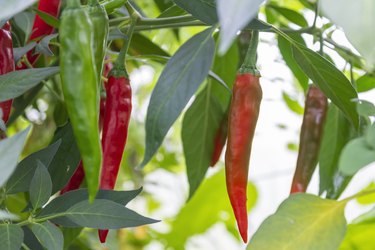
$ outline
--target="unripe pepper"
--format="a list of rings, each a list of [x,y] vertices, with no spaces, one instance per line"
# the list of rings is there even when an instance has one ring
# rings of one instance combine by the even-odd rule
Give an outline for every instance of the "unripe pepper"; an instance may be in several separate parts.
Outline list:
[[[92,24],[87,13],[81,6],[79,0],[67,0],[67,7],[62,14],[60,28],[60,38],[61,46],[60,61],[62,88],[67,109],[70,118],[77,144],[81,154],[89,192],[89,198],[92,202],[99,187],[99,174],[101,165],[102,155],[99,132],[99,88],[93,50],[93,29]]]
[[[253,30],[248,52],[243,64],[238,73],[233,88],[232,97],[229,111],[228,132],[228,138],[225,159],[226,181],[227,190],[241,236],[244,242],[247,242],[247,231],[248,227],[247,208],[247,187],[249,163],[253,139],[258,118],[262,96],[262,90],[259,81],[260,75],[256,68],[256,55],[258,39],[258,32]]]
[[[121,50],[112,70],[109,74],[108,82],[106,85],[106,106],[102,137],[103,157],[103,165],[100,178],[100,189],[114,189],[128,134],[128,127],[130,119],[132,107],[132,94],[129,77],[125,67],[125,59],[131,40],[135,25],[138,19],[138,16],[131,5],[128,2],[124,4],[132,18],[131,24],[128,30],[127,38]],[[101,243],[105,243],[109,230],[107,229],[100,229],[98,232],[99,238]]]
[[[291,193],[305,192],[315,169],[318,162],[319,150],[321,142],[328,105],[327,99],[323,92],[315,85],[310,85],[306,98],[304,115],[300,135],[300,143],[296,168],[292,182]]]
[[[0,75],[1,75],[14,71],[15,67],[13,52],[13,47],[11,33],[11,28],[9,22],[8,22],[4,24],[4,25],[0,30]],[[12,99],[1,102],[0,103],[0,108],[2,112],[2,119],[5,123],[8,121],[11,109],[12,103]]]

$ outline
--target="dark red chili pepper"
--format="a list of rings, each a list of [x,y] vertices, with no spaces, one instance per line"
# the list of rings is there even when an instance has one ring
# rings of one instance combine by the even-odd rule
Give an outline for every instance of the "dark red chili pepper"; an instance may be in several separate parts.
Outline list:
[[[0,75],[5,74],[9,72],[14,71],[15,68],[13,52],[13,47],[11,33],[11,28],[9,22],[7,22],[0,30]],[[5,123],[8,121],[11,109],[12,103],[12,99],[6,101],[0,102],[0,108],[2,111],[2,118]]]
[[[226,180],[227,190],[241,236],[244,242],[247,242],[247,231],[248,227],[247,208],[247,189],[249,162],[251,153],[252,143],[259,114],[262,92],[261,86],[259,82],[260,75],[256,67],[256,58],[258,39],[259,35],[257,31],[252,31],[252,33],[248,51],[244,61],[237,75],[233,88],[231,103],[229,108],[228,127],[228,138],[225,159]]]
[[[291,193],[305,192],[318,162],[319,150],[321,142],[326,114],[327,113],[328,103],[327,99],[323,92],[315,85],[311,85],[308,90],[306,98],[304,115],[300,135],[300,144],[296,168],[292,182]]]
[[[132,17],[130,26],[127,34],[127,38],[114,65],[114,67],[109,74],[108,82],[106,86],[106,109],[104,119],[102,138],[103,160],[102,169],[100,179],[100,189],[113,189],[115,185],[127,138],[128,132],[128,127],[130,119],[132,107],[132,94],[129,77],[125,67],[125,58],[130,44],[134,29],[134,27],[138,19],[138,16],[129,2],[125,2],[125,6]],[[108,234],[108,229],[99,229],[98,232],[99,238],[101,243],[104,243]]]
[[[227,139],[228,129],[228,116],[226,113],[221,122],[219,128],[216,133],[214,144],[214,150],[212,155],[211,162],[210,166],[212,167],[215,166],[219,159],[221,155],[222,151]]]

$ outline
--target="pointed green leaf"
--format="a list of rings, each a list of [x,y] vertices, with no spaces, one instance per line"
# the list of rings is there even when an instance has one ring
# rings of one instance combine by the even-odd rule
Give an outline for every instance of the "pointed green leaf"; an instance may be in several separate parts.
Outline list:
[[[199,186],[205,175],[210,164],[213,152],[215,136],[221,122],[223,114],[220,104],[212,95],[211,85],[207,85],[205,89],[197,96],[194,102],[185,114],[182,126],[182,140],[187,170],[187,174],[190,187],[189,197],[191,197]]]
[[[49,174],[48,171],[42,162],[38,160],[37,163],[37,167],[35,171],[34,175],[30,183],[29,194],[31,203],[34,209],[34,210],[43,206],[49,199],[51,195],[52,186],[52,182]]]
[[[30,130],[30,127],[9,138],[4,139],[0,141],[0,159],[1,157],[0,166],[0,186],[1,188],[4,184],[12,174],[16,167],[18,159],[21,153],[26,140],[26,138]]]
[[[8,181],[6,185],[6,191],[8,194],[12,194],[20,192],[25,192],[29,191],[30,183],[34,175],[35,170],[37,167],[37,160],[40,160],[45,166],[49,166],[50,163],[60,145],[61,141],[56,141],[56,142],[45,148],[30,155],[21,161],[18,165],[16,169]]]
[[[294,44],[292,47],[295,60],[296,60],[301,68],[312,81],[317,84],[327,97],[340,108],[351,122],[355,128],[359,128],[359,118],[356,109],[356,104],[352,101],[358,98],[356,91],[344,74],[340,71],[332,64],[327,60],[315,52],[302,45]]]
[[[24,236],[22,228],[20,226],[13,224],[0,224],[0,245],[2,250],[19,250],[21,247],[23,240]]]
[[[364,75],[360,77],[356,80],[357,88],[358,92],[363,92],[368,91],[374,88],[375,88],[375,75],[367,74]]]
[[[304,109],[297,100],[293,99],[285,92],[283,92],[282,96],[284,101],[290,110],[294,112],[299,115],[302,115],[304,113]]]
[[[95,228],[99,229],[101,228],[116,229],[130,227],[134,227],[158,222],[159,221],[142,216],[135,212],[119,204],[112,201],[100,199],[97,199],[90,203],[86,200],[78,203],[70,208],[63,214],[75,223],[83,227]]]
[[[148,108],[146,122],[146,150],[143,162],[139,165],[142,167],[146,165],[161,145],[164,138],[172,125],[178,117],[192,96],[196,91],[207,75],[212,64],[215,46],[212,36],[212,29],[207,29],[193,37],[182,46],[169,61],[160,76],[151,96],[150,102]]]
[[[36,223],[31,225],[31,229],[34,234],[40,242],[46,249],[61,250],[63,249],[63,244],[64,242],[63,235],[60,229],[50,222],[47,221],[40,224],[36,224]]]
[[[267,4],[267,8],[271,8],[276,11],[291,22],[301,27],[307,27],[308,25],[308,23],[303,15],[296,11],[288,8],[278,6],[273,4],[269,4],[268,6]]]
[[[340,202],[322,199],[316,196],[307,194],[299,194],[291,196],[280,205],[276,212],[265,220],[252,238],[247,248],[249,250],[278,250],[282,249],[289,250],[295,249],[302,250],[313,250],[317,249],[332,250],[336,250],[340,244],[345,235],[346,227],[346,221],[344,216],[345,202]]]
[[[49,77],[54,75],[59,72],[59,67],[48,67],[46,68],[37,68],[21,70],[14,71],[0,76],[0,101],[3,101],[20,96],[28,90],[40,83],[43,80]]]
[[[185,10],[191,14],[195,17],[208,24],[213,24],[217,23],[218,17],[217,19],[216,4],[216,0],[188,0],[190,1],[182,0],[174,0],[175,3],[181,8]]]

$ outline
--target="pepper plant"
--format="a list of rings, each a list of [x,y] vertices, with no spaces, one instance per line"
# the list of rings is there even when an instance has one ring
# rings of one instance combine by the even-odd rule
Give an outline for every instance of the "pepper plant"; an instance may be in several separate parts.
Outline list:
[[[236,247],[244,249],[373,249],[372,234],[374,226],[375,192],[371,183],[365,191],[351,189],[350,184],[360,170],[375,161],[375,107],[372,101],[362,100],[362,93],[372,91],[375,86],[374,16],[375,6],[370,0],[351,1],[347,0],[231,0],[144,0],[81,0],[0,0],[0,195],[0,249],[137,249],[152,248],[156,242],[160,249],[190,249],[193,236],[207,232],[216,225],[225,225],[227,232],[222,234],[237,240]],[[248,216],[257,202],[256,184],[248,181],[258,164],[249,164],[255,153],[253,142],[259,130],[258,117],[270,115],[262,107],[268,93],[267,65],[256,60],[268,52],[263,50],[264,37],[270,37],[279,50],[282,61],[293,75],[295,82],[286,82],[305,102],[284,93],[283,98],[289,109],[299,115],[301,122],[300,137],[295,154],[296,166],[291,166],[289,175],[294,175],[279,207],[254,230]],[[168,183],[160,177],[167,172],[175,182],[167,191],[176,191],[182,173],[189,190],[178,194],[181,205],[173,215],[166,216],[158,209],[164,205],[155,190]],[[343,213],[350,201],[371,205],[372,209],[350,223]],[[315,183],[310,183],[315,170],[319,176],[319,192],[313,192]],[[147,83],[138,80],[146,71],[155,78]],[[347,35],[346,45],[336,37],[337,33]],[[349,12],[356,13],[356,21],[344,15]],[[178,203],[173,197],[169,197],[169,205]]]

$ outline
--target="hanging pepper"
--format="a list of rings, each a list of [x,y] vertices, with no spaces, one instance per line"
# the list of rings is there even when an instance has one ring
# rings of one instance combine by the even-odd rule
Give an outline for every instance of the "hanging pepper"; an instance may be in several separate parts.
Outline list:
[[[86,177],[89,193],[89,198],[92,202],[99,187],[99,174],[101,165],[102,155],[99,132],[99,88],[93,50],[93,29],[92,24],[87,13],[81,6],[79,0],[67,0],[67,7],[63,12],[61,17],[60,32],[61,51],[60,56],[60,65],[61,71],[62,89],[66,103],[67,110],[72,124],[73,130],[82,159]]]
[[[14,71],[15,67],[14,63],[13,48],[11,33],[11,27],[8,21],[0,30],[0,75],[5,74],[9,72]],[[12,103],[12,99],[1,102],[0,103],[0,108],[2,112],[2,119],[5,123],[8,121],[11,109]]]
[[[212,167],[215,166],[219,159],[221,155],[223,148],[225,145],[227,139],[228,129],[228,114],[224,115],[223,119],[220,124],[219,128],[216,133],[214,143],[214,150],[212,155],[211,162],[210,166]]]
[[[63,194],[69,191],[71,191],[79,188],[83,181],[85,175],[84,172],[82,160],[81,160],[78,165],[77,169],[76,170],[65,187],[60,191],[60,194]],[[106,100],[105,95],[100,98],[100,102],[99,129],[102,130],[103,120],[104,120],[105,108],[105,106]],[[105,64],[104,70],[103,72],[103,76],[107,78],[109,73],[109,72],[112,68],[113,67],[111,62]],[[104,81],[104,85],[106,85],[107,81]]]
[[[300,137],[300,145],[298,155],[297,164],[292,183],[291,193],[305,192],[318,162],[319,150],[321,142],[326,114],[327,113],[328,103],[327,99],[323,92],[315,85],[310,85],[306,97],[305,108],[301,130]]]
[[[93,26],[94,51],[95,61],[97,72],[97,76],[100,84],[101,80],[106,47],[108,35],[109,26],[109,22],[107,14],[103,6],[101,6],[97,0],[89,0],[89,5],[87,8],[88,14]]]
[[[132,107],[132,94],[129,77],[125,67],[125,59],[130,43],[136,22],[138,17],[128,2],[125,5],[132,16],[132,21],[127,34],[127,40],[122,48],[113,68],[109,74],[108,82],[106,86],[106,106],[102,137],[103,157],[103,165],[100,180],[100,189],[114,189],[127,138],[128,130]],[[98,232],[99,238],[101,243],[104,243],[108,234],[108,229],[100,229]]]
[[[247,55],[238,73],[234,84],[231,102],[229,111],[228,132],[228,140],[225,158],[226,180],[227,190],[241,236],[244,242],[247,242],[247,230],[248,226],[247,209],[246,200],[247,202],[247,187],[249,162],[252,144],[259,112],[262,95],[262,90],[259,81],[260,76],[256,68],[256,53],[258,41],[258,32],[253,30]]]

